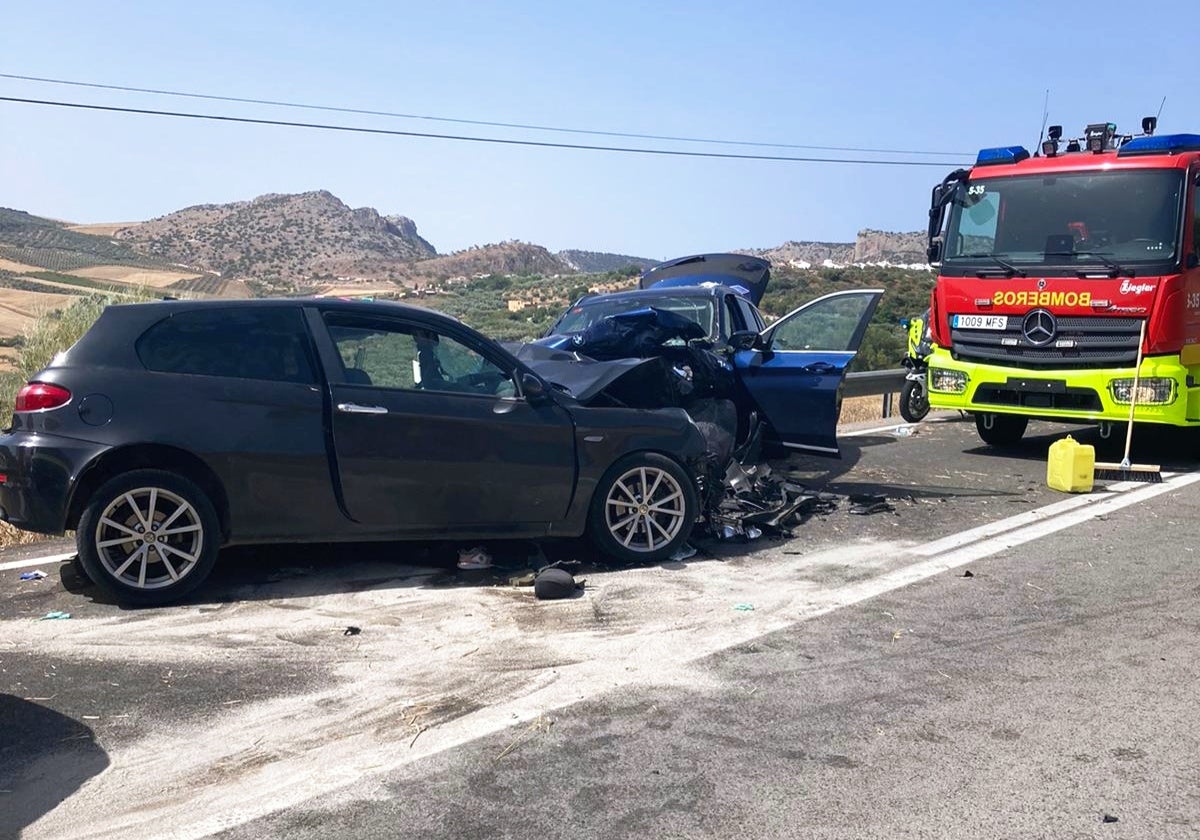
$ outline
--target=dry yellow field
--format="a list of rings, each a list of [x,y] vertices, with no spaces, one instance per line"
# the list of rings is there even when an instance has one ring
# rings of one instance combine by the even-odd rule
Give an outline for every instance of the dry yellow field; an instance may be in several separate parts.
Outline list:
[[[17,361],[19,354],[19,349],[14,347],[0,347],[0,372],[14,371],[17,367]]]
[[[72,295],[35,292],[14,289],[0,288],[0,336],[11,336],[25,334],[39,316],[51,310],[60,308],[76,298]]]
[[[0,258],[0,270],[8,271],[16,273],[25,273],[45,271],[45,269],[5,259]]]
[[[882,419],[882,396],[865,396],[847,398],[843,400],[842,410],[839,420],[839,424],[848,424]],[[894,397],[893,406],[893,411],[898,414]]]
[[[73,270],[69,273],[84,278],[157,288],[163,288],[181,280],[197,277],[199,273],[194,271],[186,272],[140,268],[128,266],[112,265],[104,265],[81,269]]]
[[[123,223],[100,223],[68,226],[66,229],[71,231],[98,236],[107,237],[112,237],[119,230],[125,228],[133,227],[141,223],[133,222],[125,222]]]
[[[317,294],[323,296],[331,296],[360,297],[394,293],[400,290],[400,287],[394,284],[378,285],[364,285],[333,285],[322,287]]]

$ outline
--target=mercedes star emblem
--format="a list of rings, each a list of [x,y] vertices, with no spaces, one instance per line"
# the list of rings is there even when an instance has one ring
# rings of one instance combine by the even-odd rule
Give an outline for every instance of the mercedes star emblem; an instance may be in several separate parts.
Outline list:
[[[1037,309],[1028,313],[1025,317],[1022,324],[1022,333],[1027,341],[1031,344],[1038,347],[1046,346],[1054,340],[1057,326],[1055,315],[1044,309]]]

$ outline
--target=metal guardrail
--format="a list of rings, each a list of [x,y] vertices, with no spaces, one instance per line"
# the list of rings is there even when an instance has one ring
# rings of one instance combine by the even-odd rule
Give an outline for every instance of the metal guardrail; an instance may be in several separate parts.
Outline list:
[[[843,382],[842,391],[843,397],[856,397],[882,395],[882,417],[886,419],[892,417],[893,395],[902,389],[907,371],[901,368],[877,371],[853,372],[847,374]]]

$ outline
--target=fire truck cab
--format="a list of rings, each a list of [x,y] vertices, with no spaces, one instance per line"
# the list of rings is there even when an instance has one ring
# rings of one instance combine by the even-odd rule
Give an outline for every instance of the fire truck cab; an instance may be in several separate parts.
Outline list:
[[[1121,136],[1113,123],[1090,124],[1080,138],[1065,140],[1056,125],[1034,155],[1019,146],[982,149],[973,168],[952,173],[933,190],[929,229],[929,259],[939,267],[929,320],[936,347],[929,360],[929,392],[931,407],[973,412],[981,438],[992,445],[1013,444],[1023,435],[1029,418],[1101,423],[1102,435],[1129,418],[1130,401],[1135,402],[1135,422],[1200,427],[1200,134],[1154,135],[1155,118],[1145,118],[1141,136]],[[1133,383],[1140,342],[1142,358],[1136,396]]]

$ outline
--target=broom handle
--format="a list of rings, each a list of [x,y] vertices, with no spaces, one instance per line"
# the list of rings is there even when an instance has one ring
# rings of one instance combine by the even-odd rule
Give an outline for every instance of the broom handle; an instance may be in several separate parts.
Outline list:
[[[1146,320],[1142,319],[1140,323],[1139,334],[1139,341],[1137,349],[1133,390],[1131,394],[1129,416],[1127,427],[1126,439],[1122,464],[1128,465],[1130,456],[1132,431],[1136,404],[1140,381],[1140,366],[1142,362],[1142,357]]]

